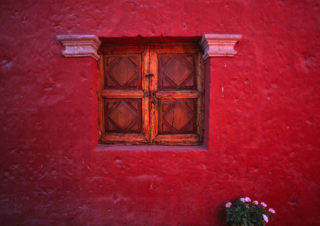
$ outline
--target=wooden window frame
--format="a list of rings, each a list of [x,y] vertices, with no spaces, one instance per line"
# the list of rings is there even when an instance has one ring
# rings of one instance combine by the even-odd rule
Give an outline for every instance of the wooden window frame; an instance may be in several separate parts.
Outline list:
[[[174,145],[201,145],[203,141],[204,101],[204,69],[202,57],[202,51],[197,43],[149,43],[138,45],[118,45],[102,44],[99,52],[101,56],[98,62],[99,67],[98,80],[99,128],[98,126],[100,143],[115,144],[121,144]],[[104,89],[104,77],[106,61],[105,55],[111,55],[113,54],[141,54],[142,58],[142,90],[108,90]],[[105,130],[104,98],[140,98],[142,101],[142,134],[132,133],[123,134],[119,133],[107,133]],[[159,69],[158,62],[158,57],[162,54],[192,54],[195,66],[196,82],[196,90],[160,90],[158,85],[159,81],[158,76]],[[159,108],[160,101],[171,99],[177,100],[184,100],[194,99],[196,107],[195,118],[196,133],[180,134],[159,134],[158,129],[158,124]],[[153,77],[147,77],[143,76],[152,73]],[[152,105],[152,101],[157,103]]]

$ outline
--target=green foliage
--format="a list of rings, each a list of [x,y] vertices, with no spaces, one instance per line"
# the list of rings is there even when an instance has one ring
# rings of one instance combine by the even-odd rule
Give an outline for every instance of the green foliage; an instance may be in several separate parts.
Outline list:
[[[272,218],[272,215],[266,212],[265,208],[262,206],[258,206],[252,203],[247,202],[243,202],[239,199],[238,199],[234,202],[233,202],[231,207],[230,208],[226,207],[226,222],[230,223],[233,226],[265,226],[265,222],[263,216],[264,213],[269,219]]]

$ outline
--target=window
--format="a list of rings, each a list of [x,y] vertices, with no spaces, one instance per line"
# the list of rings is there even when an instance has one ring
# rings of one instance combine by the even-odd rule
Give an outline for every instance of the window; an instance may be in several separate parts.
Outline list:
[[[172,45],[164,44],[159,45],[153,44],[149,45],[127,46],[122,45],[114,46],[106,45],[106,41],[116,43],[124,42],[126,38],[101,38],[105,43],[100,47],[101,41],[96,35],[72,35],[56,35],[57,40],[66,48],[61,52],[64,57],[91,57],[98,61],[100,66],[98,79],[99,83],[97,91],[99,102],[99,141],[104,143],[149,144],[165,144],[178,145],[201,144],[203,137],[203,76],[203,63],[200,58],[197,44],[176,44]],[[242,35],[238,34],[203,34],[199,44],[203,48],[203,60],[215,57],[233,57],[237,52],[234,48],[235,44],[241,39]],[[204,145],[210,147],[208,140],[212,133],[209,125],[213,120],[207,117]],[[139,43],[143,40],[154,41],[158,40],[165,41],[176,40],[176,38],[163,37],[153,38],[139,38],[133,42]],[[208,97],[214,92],[209,88],[208,81],[206,85],[207,89],[206,108],[210,109],[211,104]],[[209,82],[212,75],[211,70],[206,70],[206,78]],[[184,37],[182,41],[194,41],[195,37]],[[206,61],[206,68],[210,67],[211,61]],[[129,37],[127,41],[133,41]],[[101,51],[97,53],[99,46]]]
[[[152,144],[175,145],[197,145],[202,143],[203,137],[203,124],[204,74],[200,47],[195,43],[173,43],[171,44],[117,45],[103,44],[100,49],[101,57],[99,61],[98,91],[99,105],[99,134],[101,143]]]

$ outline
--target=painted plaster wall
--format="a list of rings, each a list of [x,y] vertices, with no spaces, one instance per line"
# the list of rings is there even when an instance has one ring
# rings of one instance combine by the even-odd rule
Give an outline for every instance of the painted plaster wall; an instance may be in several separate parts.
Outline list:
[[[224,202],[246,195],[268,203],[277,210],[275,221],[269,225],[320,225],[320,195],[319,95],[320,85],[319,71],[320,5],[318,1],[245,0],[157,1],[146,0],[128,1],[120,0],[98,1],[0,1],[0,76],[0,151],[0,224],[5,225],[219,225],[224,225]],[[177,149],[169,151],[136,147],[134,151],[97,149],[97,134],[96,61],[90,58],[63,58],[60,54],[62,47],[55,39],[56,34],[95,34],[102,37],[144,36],[148,37],[171,36],[200,36],[204,33],[239,33],[244,36],[237,47],[238,53],[234,58],[211,58],[209,93],[211,105],[207,130],[210,134],[207,151]]]

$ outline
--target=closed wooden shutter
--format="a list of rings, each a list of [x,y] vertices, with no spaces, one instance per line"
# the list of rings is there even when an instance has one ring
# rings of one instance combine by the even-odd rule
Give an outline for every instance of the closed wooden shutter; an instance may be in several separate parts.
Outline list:
[[[155,72],[152,84],[150,88],[155,95],[156,100],[156,104],[151,104],[151,142],[158,144],[173,144],[180,145],[201,144],[202,138],[203,96],[203,72],[200,52],[197,46],[187,45],[165,45],[159,46],[155,45],[150,48],[151,67],[150,70]]]
[[[100,91],[99,108],[100,112],[99,117],[99,129],[101,132],[101,141],[107,143],[146,143],[149,139],[149,128],[148,97],[144,94],[148,92],[148,85],[145,75],[148,70],[148,48],[144,46],[133,46],[125,48],[119,47],[108,47],[108,52],[101,57],[100,68],[99,85]]]
[[[100,140],[105,143],[150,144],[179,145],[190,145],[201,144],[203,135],[203,70],[201,52],[195,44],[151,44],[136,46],[105,46],[101,49],[103,56],[100,62],[99,91],[99,122]]]

